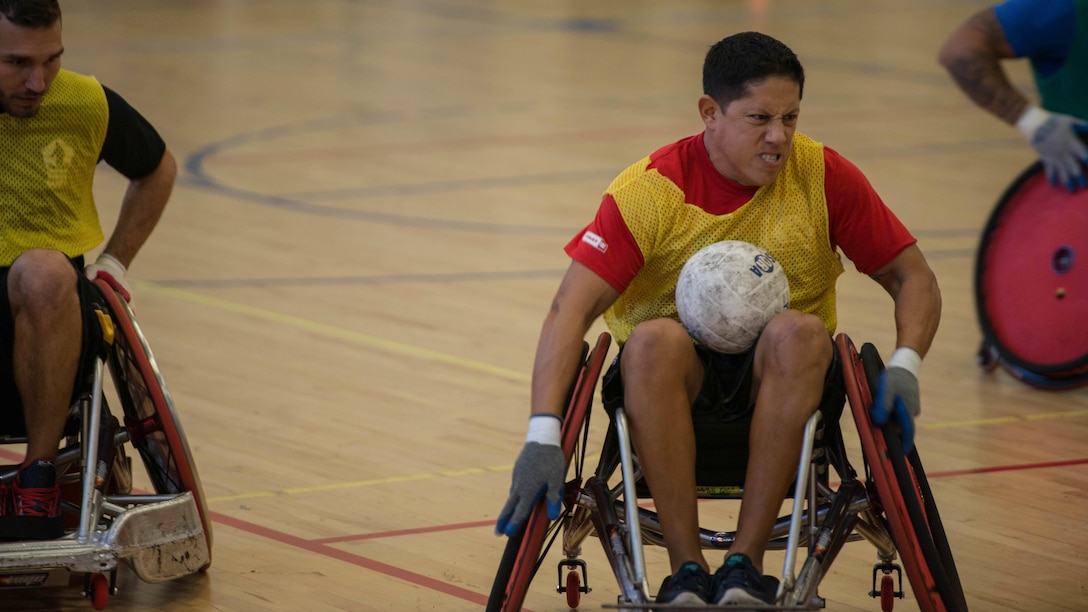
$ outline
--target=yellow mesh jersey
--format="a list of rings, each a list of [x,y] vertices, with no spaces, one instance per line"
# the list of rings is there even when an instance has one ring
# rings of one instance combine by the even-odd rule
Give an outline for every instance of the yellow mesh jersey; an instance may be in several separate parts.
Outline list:
[[[791,308],[819,316],[830,333],[834,333],[837,323],[835,281],[844,270],[838,253],[830,247],[829,222],[824,187],[824,158],[822,145],[801,133],[795,133],[789,160],[774,182],[757,190],[751,200],[732,213],[715,215],[687,202],[685,194],[675,183],[650,167],[650,156],[630,167],[614,180],[608,191],[614,199],[645,260],[644,266],[604,316],[607,326],[618,342],[623,343],[637,324],[650,319],[665,317],[678,318],[675,302],[675,288],[680,271],[687,260],[702,247],[726,239],[748,241],[769,251],[781,264],[790,282]]]
[[[0,266],[9,266],[21,253],[34,248],[58,250],[71,257],[82,255],[102,242],[104,238],[92,195],[92,182],[108,125],[108,107],[103,87],[93,78],[61,69],[43,100],[39,112],[33,117],[19,118],[0,113],[0,210]]]

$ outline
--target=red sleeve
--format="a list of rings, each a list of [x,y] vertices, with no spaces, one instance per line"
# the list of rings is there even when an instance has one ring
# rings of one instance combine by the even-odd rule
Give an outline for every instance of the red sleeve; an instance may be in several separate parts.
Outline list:
[[[833,150],[824,146],[825,168],[825,192],[829,216],[829,229],[832,247],[838,247],[852,261],[859,273],[872,274],[890,262],[905,248],[916,241],[907,228],[883,202],[861,171],[852,163]]]
[[[605,194],[594,220],[568,243],[565,248],[566,253],[574,260],[586,266],[600,276],[621,294],[645,263],[643,255],[622,216],[615,201],[611,195]]]

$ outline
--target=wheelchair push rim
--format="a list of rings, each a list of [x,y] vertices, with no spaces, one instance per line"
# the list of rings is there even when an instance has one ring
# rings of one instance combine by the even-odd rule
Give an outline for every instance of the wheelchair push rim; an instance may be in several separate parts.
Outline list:
[[[1067,388],[1088,384],[1088,329],[1082,322],[1083,314],[1088,308],[1088,190],[1071,193],[1049,185],[1041,163],[1035,163],[1024,171],[1004,192],[986,224],[976,260],[975,279],[976,308],[986,350],[1013,375],[1031,385],[1043,388]]]
[[[486,608],[488,612],[516,611],[521,609],[530,584],[536,574],[547,551],[544,545],[549,533],[558,534],[558,528],[565,518],[567,507],[556,521],[550,521],[547,514],[546,502],[542,497],[534,506],[522,530],[514,535],[509,537],[493,585]],[[599,336],[593,350],[587,355],[583,349],[583,363],[570,394],[570,399],[564,414],[561,432],[561,443],[568,470],[573,459],[576,463],[576,479],[580,479],[584,450],[578,446],[585,443],[585,430],[588,426],[588,416],[593,394],[611,342],[611,336],[606,331]]]
[[[123,405],[125,426],[133,445],[139,452],[156,492],[162,494],[191,493],[195,499],[208,549],[208,562],[201,570],[210,566],[213,537],[209,513],[199,475],[172,399],[149,346],[127,303],[103,280],[97,279],[93,281],[106,301],[117,329],[109,365],[119,382],[117,391]]]
[[[875,394],[875,381],[883,367],[875,348],[868,344],[864,345],[860,355],[845,333],[836,337],[836,346],[843,359],[843,373],[847,395],[877,499],[874,508],[882,512],[920,608],[924,611],[967,610],[962,588],[948,542],[916,449],[908,457],[903,454],[897,436],[884,434],[892,432],[892,427],[878,428],[871,422],[870,410]]]

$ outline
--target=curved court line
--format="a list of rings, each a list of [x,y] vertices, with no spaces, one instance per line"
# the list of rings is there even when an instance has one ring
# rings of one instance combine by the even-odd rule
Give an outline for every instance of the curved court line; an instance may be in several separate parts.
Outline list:
[[[423,109],[418,111],[399,111],[335,117],[271,127],[237,135],[203,146],[187,157],[184,163],[185,173],[177,179],[179,184],[210,191],[225,197],[316,216],[399,226],[467,232],[571,236],[579,228],[483,222],[345,208],[318,203],[313,200],[348,198],[358,199],[440,193],[514,187],[526,187],[598,179],[605,183],[616,176],[616,168],[485,177],[387,185],[375,185],[350,188],[280,194],[269,194],[229,185],[213,177],[208,170],[210,158],[241,147],[325,131],[341,131],[349,126],[407,121],[420,114],[432,116]],[[958,150],[966,146],[969,150],[992,149],[995,141],[968,143],[929,143],[903,148],[870,150],[866,155],[879,158],[928,155]],[[918,235],[978,235],[977,228],[922,230]],[[585,131],[557,137],[571,142],[588,140]],[[473,144],[484,147],[495,139],[478,139],[461,140],[462,145]],[[640,131],[627,131],[622,135],[627,138],[637,137]],[[295,157],[305,157],[310,152],[294,152]],[[508,135],[500,141],[515,142]],[[452,142],[444,141],[438,146],[451,146]],[[475,112],[470,108],[461,112]],[[533,138],[528,136],[516,142]],[[1003,139],[1002,143],[1015,141]]]
[[[224,196],[302,213],[332,218],[357,220],[401,226],[490,233],[535,234],[573,234],[574,229],[569,228],[478,222],[348,209],[318,204],[294,197],[266,194],[227,185],[210,176],[206,169],[208,158],[233,148],[318,131],[338,131],[349,125],[388,122],[391,117],[402,121],[410,118],[411,113],[377,113],[351,117],[338,117],[272,127],[238,135],[205,145],[187,157],[184,163],[186,174],[179,177],[178,182],[193,187],[206,189]],[[405,193],[429,193],[512,185],[554,184],[558,180],[583,180],[588,176],[596,177],[601,171],[534,174],[504,179],[483,179],[471,181],[444,181],[430,185],[423,183],[412,185],[373,187],[359,190],[357,197],[395,195],[400,189]]]
[[[272,322],[397,354],[458,367],[484,373],[520,383],[527,383],[532,380],[529,374],[470,359],[381,338],[318,322],[183,290],[165,287],[146,282],[134,281],[141,290],[156,293],[218,309]]]
[[[219,195],[300,213],[330,218],[363,221],[399,226],[469,232],[544,235],[572,235],[575,230],[567,227],[544,227],[510,224],[501,224],[467,221],[446,218],[418,217],[407,215],[348,209],[317,204],[283,196],[269,195],[226,186],[209,178],[196,178],[182,177],[178,182],[192,186],[207,189]],[[539,184],[555,184],[550,180],[541,180]]]

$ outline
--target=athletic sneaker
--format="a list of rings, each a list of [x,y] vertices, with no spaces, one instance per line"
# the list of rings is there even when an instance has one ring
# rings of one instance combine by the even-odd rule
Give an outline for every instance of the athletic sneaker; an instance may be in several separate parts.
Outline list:
[[[748,607],[765,607],[772,603],[775,593],[766,588],[763,577],[754,565],[749,557],[741,553],[734,553],[727,557],[722,567],[717,570],[713,576],[714,584],[713,596],[711,600],[720,605],[742,605]]]
[[[11,504],[4,515],[0,519],[0,538],[11,539],[54,539],[64,535],[64,525],[60,510],[60,492],[56,482],[56,473],[54,463],[46,461],[37,461],[20,469],[11,485]]]
[[[694,562],[687,562],[673,575],[665,578],[656,598],[656,603],[666,603],[681,606],[705,606],[711,591],[712,582],[710,574]]]

